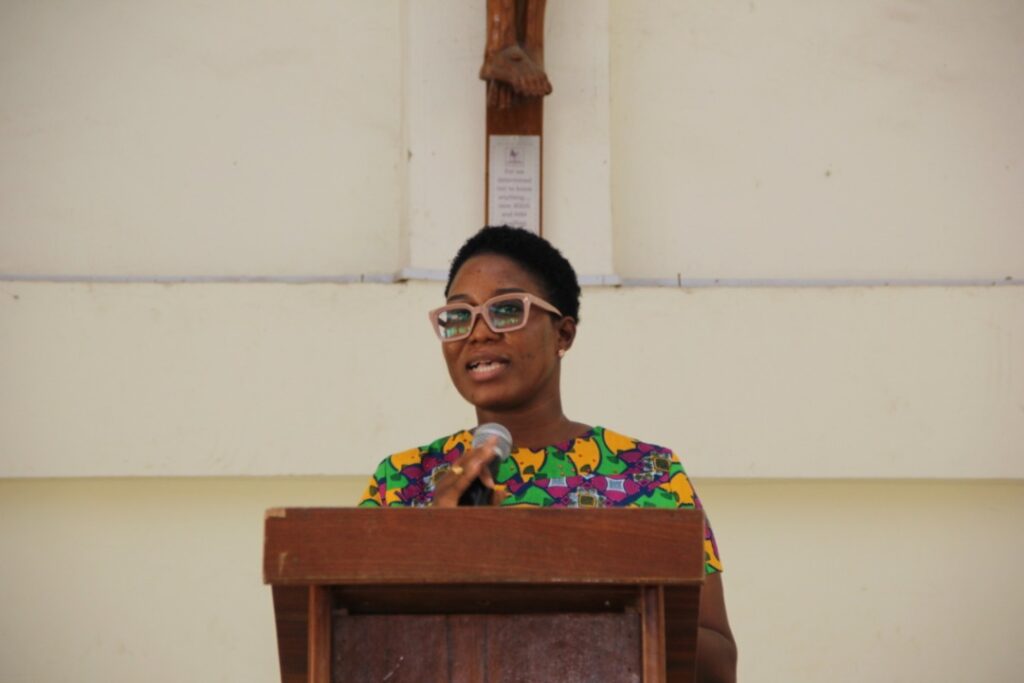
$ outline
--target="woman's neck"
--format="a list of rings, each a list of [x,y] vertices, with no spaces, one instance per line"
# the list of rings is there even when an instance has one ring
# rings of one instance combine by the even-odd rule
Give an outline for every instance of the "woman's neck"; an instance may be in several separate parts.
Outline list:
[[[536,405],[522,410],[500,411],[477,410],[478,423],[495,422],[503,425],[511,432],[515,446],[536,449],[575,438],[591,428],[587,425],[572,421],[564,415],[559,400],[549,404]]]

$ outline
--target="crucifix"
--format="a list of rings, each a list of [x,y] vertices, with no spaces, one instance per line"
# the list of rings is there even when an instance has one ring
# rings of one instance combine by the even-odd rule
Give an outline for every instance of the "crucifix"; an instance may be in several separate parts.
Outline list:
[[[479,75],[487,84],[485,213],[487,225],[513,225],[541,234],[543,97],[553,91],[544,69],[543,53],[545,0],[487,0],[487,36],[484,60]]]

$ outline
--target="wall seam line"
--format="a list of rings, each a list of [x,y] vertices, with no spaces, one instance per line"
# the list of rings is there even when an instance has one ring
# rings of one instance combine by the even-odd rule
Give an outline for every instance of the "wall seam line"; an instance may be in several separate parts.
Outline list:
[[[999,287],[1024,285],[1024,281],[1010,278],[940,278],[928,279],[894,278],[684,278],[680,276],[668,278],[636,278],[622,277],[613,274],[583,274],[578,277],[580,285],[630,288],[803,288],[872,287]],[[345,284],[367,283],[389,284],[413,281],[446,281],[447,271],[421,268],[405,268],[396,273],[374,273],[329,275],[265,276],[193,275],[106,275],[0,274],[0,282],[15,283],[112,284]]]

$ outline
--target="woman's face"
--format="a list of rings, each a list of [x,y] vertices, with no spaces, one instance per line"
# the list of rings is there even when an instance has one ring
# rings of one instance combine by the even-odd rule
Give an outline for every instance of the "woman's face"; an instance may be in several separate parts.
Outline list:
[[[559,398],[558,351],[570,347],[575,330],[575,322],[568,318],[559,318],[536,307],[531,307],[526,327],[506,333],[494,333],[479,316],[468,338],[442,344],[443,353],[453,382],[460,394],[482,412],[520,411]],[[480,254],[467,260],[458,271],[449,290],[448,303],[463,302],[476,306],[496,295],[513,292],[525,292],[546,299],[547,295],[539,281],[514,261],[506,257],[493,254]]]

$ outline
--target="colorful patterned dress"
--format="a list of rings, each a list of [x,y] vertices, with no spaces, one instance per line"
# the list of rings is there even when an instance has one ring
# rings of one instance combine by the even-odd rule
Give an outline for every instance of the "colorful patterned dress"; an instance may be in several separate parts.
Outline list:
[[[496,481],[509,495],[502,502],[503,506],[579,507],[644,507],[702,509],[701,504],[679,460],[669,449],[635,440],[601,427],[594,427],[582,436],[538,450],[519,448],[500,466]],[[359,507],[404,506],[426,506],[432,503],[435,482],[471,446],[472,432],[464,430],[424,446],[391,455],[380,463],[359,503]],[[705,543],[705,565],[707,574],[723,570],[713,533],[707,524]]]

